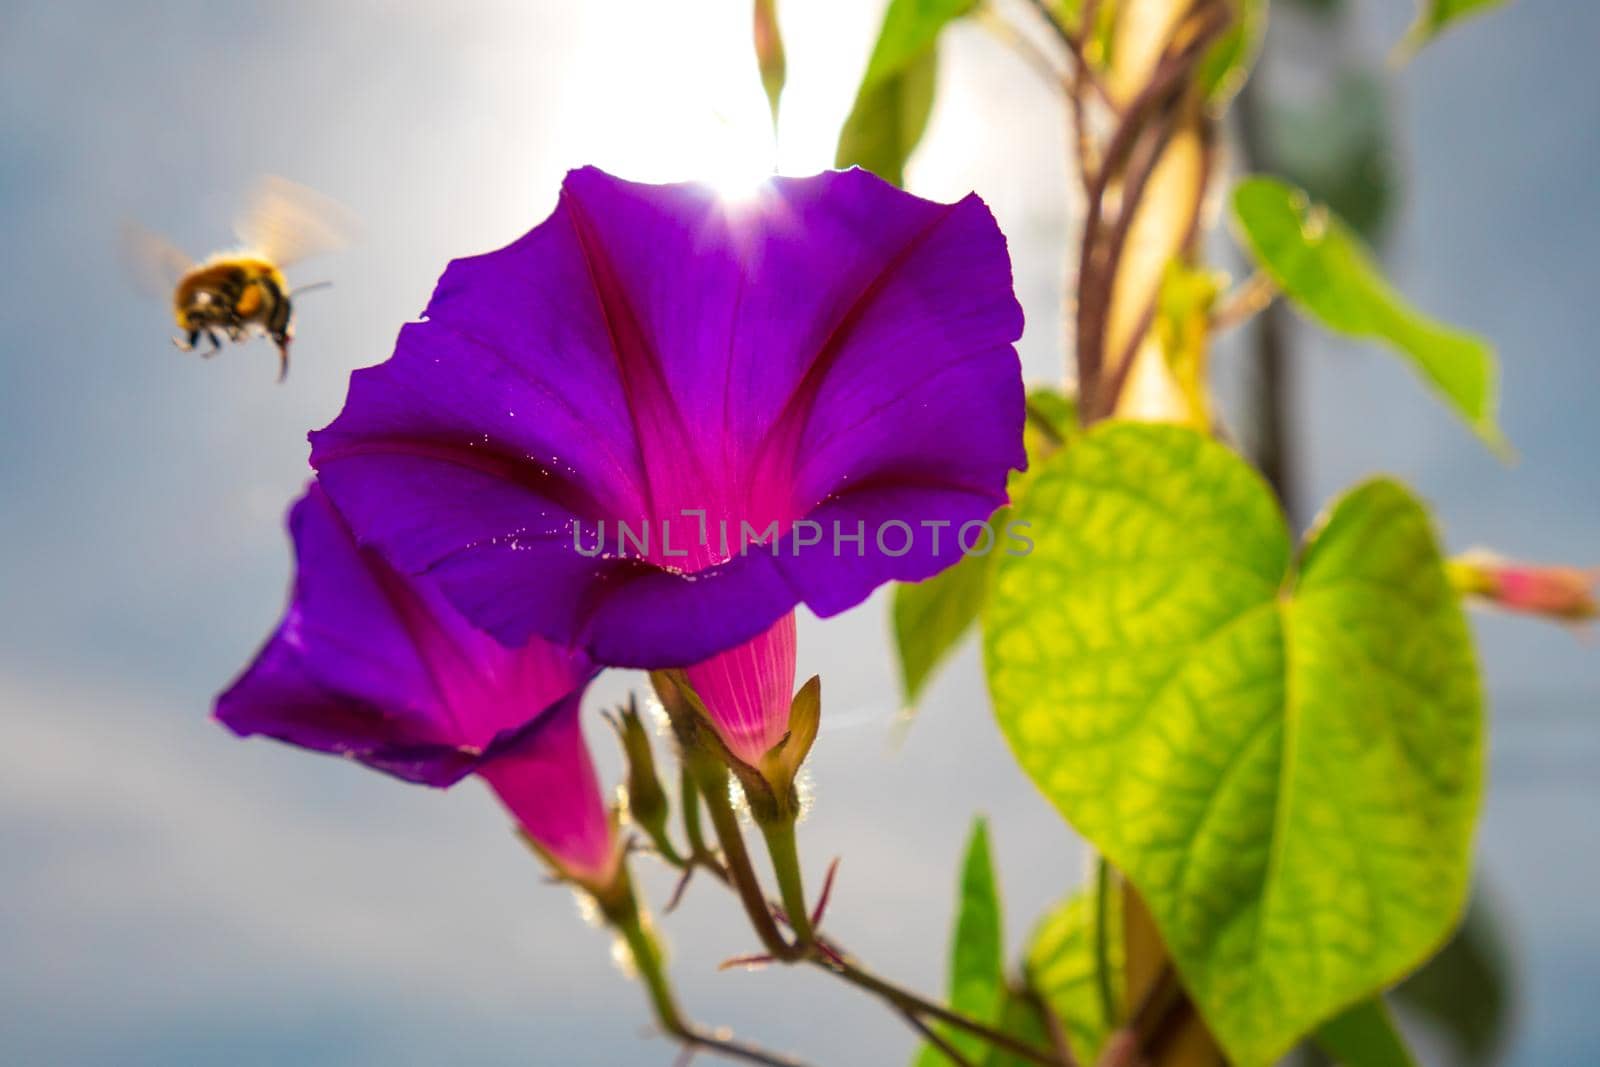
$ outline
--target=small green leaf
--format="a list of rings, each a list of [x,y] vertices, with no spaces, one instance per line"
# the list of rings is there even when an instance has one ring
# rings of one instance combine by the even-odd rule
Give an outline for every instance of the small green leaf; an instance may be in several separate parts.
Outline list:
[[[914,708],[936,668],[957,648],[978,616],[986,594],[995,556],[967,556],[946,570],[922,582],[897,584],[893,593],[892,621],[902,676],[904,700]],[[1002,509],[996,516],[1003,522],[1010,509]]]
[[[1387,1007],[1380,998],[1372,998],[1359,1003],[1323,1025],[1316,1034],[1316,1042],[1342,1067],[1416,1067],[1416,1063],[1395,1025]]]
[[[1227,105],[1248,78],[1258,56],[1265,37],[1268,7],[1267,0],[1237,0],[1238,18],[1222,37],[1213,45],[1197,71],[1197,80],[1213,107],[1219,109]]]
[[[1003,944],[1001,908],[990,853],[987,823],[981,818],[974,821],[961,874],[959,906],[951,944],[948,997],[949,1006],[957,1012],[986,1023],[998,1022],[1004,1007]],[[980,1059],[988,1046],[982,1040],[964,1032],[940,1030],[953,1047],[969,1059]],[[915,1061],[916,1067],[946,1067],[950,1061],[933,1046],[925,1046]]]
[[[1483,13],[1505,4],[1508,0],[1419,0],[1419,9],[1417,17],[1397,51],[1397,57],[1403,60],[1413,55],[1450,25],[1467,17]]]
[[[893,591],[892,624],[901,672],[903,697],[908,707],[915,708],[934,672],[957,649],[979,616],[996,560],[1013,545],[1006,537],[1007,525],[1015,515],[1010,507],[999,510],[989,521],[999,540],[990,554],[966,556],[946,570],[922,582],[897,584]],[[1030,390],[1027,401],[1028,417],[1024,437],[1031,468],[1070,437],[1078,428],[1075,399],[1046,386]],[[1012,502],[1020,500],[1028,476],[1025,472],[1013,474],[1008,487]]]
[[[1077,397],[1048,386],[1037,386],[1029,390],[1026,402],[1027,419],[1023,433],[1031,467],[1037,457],[1043,457],[1070,438],[1079,428]]]
[[[1233,215],[1253,256],[1294,303],[1331,330],[1382,343],[1409,359],[1418,372],[1492,447],[1503,450],[1504,442],[1496,423],[1496,367],[1492,349],[1481,339],[1431,320],[1407,305],[1382,277],[1375,263],[1346,225],[1299,190],[1274,178],[1254,177],[1240,182],[1233,195]]]
[[[1001,906],[991,856],[987,824],[981,817],[974,822],[963,866],[961,885],[961,903],[952,949],[949,989],[950,1003],[956,1011],[987,1019],[997,1018],[1003,981],[1004,953]]]
[[[1496,914],[1480,883],[1461,927],[1443,950],[1393,991],[1393,1001],[1408,1017],[1423,1020],[1452,1044],[1458,1062],[1466,1067],[1495,1063],[1509,1029],[1513,981],[1507,946]]]
[[[932,109],[937,69],[936,39],[948,23],[974,9],[978,0],[891,0],[867,69],[839,139],[835,162],[838,167],[861,166],[898,185],[904,185],[904,166],[925,130]]]
[[[1097,921],[1098,889],[1093,886],[1076,894],[1052,911],[1037,927],[1027,949],[1027,970],[1031,983],[1063,1025],[1072,1051],[1079,1064],[1095,1063],[1102,1044],[1113,1028],[1114,1020],[1107,1016],[1098,970],[1101,956],[1099,937],[1102,924]],[[1120,893],[1107,893],[1104,928],[1109,935],[1103,949],[1110,973],[1106,977],[1111,990],[1120,990],[1124,987]]]
[[[777,15],[777,0],[754,0],[752,38],[763,88],[768,100],[773,126],[777,127],[781,95],[786,81],[786,56]]]
[[[993,707],[1014,754],[1042,792],[1139,890],[1210,1028],[1239,1067],[1262,1067],[1343,1009],[1391,985],[1437,950],[1462,914],[1481,776],[1482,709],[1471,637],[1424,508],[1393,481],[1372,481],[1343,497],[1295,561],[1288,529],[1267,485],[1241,458],[1202,434],[1174,426],[1108,423],[1081,437],[1045,464],[1018,510],[1032,524],[1037,547],[1029,557],[1000,560],[984,612],[985,656]]]

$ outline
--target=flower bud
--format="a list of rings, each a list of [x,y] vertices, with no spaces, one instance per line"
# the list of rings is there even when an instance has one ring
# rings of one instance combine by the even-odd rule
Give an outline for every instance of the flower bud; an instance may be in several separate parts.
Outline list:
[[[622,746],[627,766],[626,792],[630,819],[661,848],[667,843],[666,829],[670,814],[670,801],[659,780],[648,733],[641,719],[635,700],[630,696],[627,705],[620,707],[610,719]]]
[[[777,125],[779,101],[786,79],[786,57],[777,19],[776,0],[756,0],[753,13],[753,42],[763,87],[768,100],[774,126]]]
[[[683,677],[708,715],[708,721],[728,750],[743,763],[756,767],[768,752],[781,742],[790,729],[789,715],[795,692],[797,637],[794,612],[788,612],[762,633],[749,640],[684,669]]]
[[[1476,550],[1450,561],[1449,568],[1452,582],[1460,592],[1507,610],[1572,623],[1588,621],[1600,614],[1595,592],[1600,570],[1560,565],[1539,565],[1503,559],[1487,551]]]
[[[685,757],[692,767],[698,759],[728,768],[740,782],[754,818],[759,824],[792,819],[800,813],[800,802],[794,781],[816,738],[820,715],[820,679],[814,676],[790,699],[785,717],[789,728],[751,763],[727,745],[721,730],[685,671],[651,671],[651,681],[671,721]]]

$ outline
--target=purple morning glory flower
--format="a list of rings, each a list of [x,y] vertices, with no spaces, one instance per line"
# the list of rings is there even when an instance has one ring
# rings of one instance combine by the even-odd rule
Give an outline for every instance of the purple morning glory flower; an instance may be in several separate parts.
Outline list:
[[[257,658],[217,702],[216,716],[239,735],[261,734],[309,749],[346,756],[407,781],[444,787],[473,772],[484,778],[533,840],[570,873],[594,881],[608,881],[618,857],[614,834],[578,721],[579,704],[590,669],[582,658],[535,638],[514,651],[468,624],[426,579],[405,578],[373,552],[359,548],[342,518],[315,484],[291,510],[289,523],[297,557],[297,575],[286,615]]]
[[[513,647],[535,634],[583,651],[599,664],[656,668],[701,664],[690,675],[736,753],[757,757],[783,733],[794,675],[793,609],[802,602],[824,617],[856,605],[886,580],[922,580],[958,559],[957,532],[1003,505],[1008,470],[1022,467],[1023,384],[1013,344],[1023,328],[1004,237],[976,195],[951,205],[922,201],[860,170],[765,182],[753,200],[727,203],[703,184],[637,185],[589,168],[569,173],[552,217],[503,250],[451,263],[421,321],[404,327],[389,361],[354,374],[344,412],[311,440],[320,480],[361,538],[406,573],[429,575],[466,616]]]

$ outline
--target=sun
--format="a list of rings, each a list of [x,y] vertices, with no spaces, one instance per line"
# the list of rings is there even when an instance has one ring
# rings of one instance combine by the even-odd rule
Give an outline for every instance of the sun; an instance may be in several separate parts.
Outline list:
[[[721,201],[730,209],[752,205],[760,200],[777,171],[777,142],[769,125],[752,129],[748,128],[725,131],[728,135],[720,138],[717,148],[703,164],[702,179],[712,186]]]
[[[730,168],[712,173],[707,177],[707,181],[715,191],[719,199],[727,208],[734,209],[751,205],[759,201],[774,175],[772,170],[763,170]]]

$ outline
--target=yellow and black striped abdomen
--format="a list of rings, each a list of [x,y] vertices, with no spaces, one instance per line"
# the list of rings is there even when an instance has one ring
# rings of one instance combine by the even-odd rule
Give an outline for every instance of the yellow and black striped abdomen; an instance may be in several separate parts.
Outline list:
[[[267,328],[282,314],[278,308],[287,301],[287,283],[281,271],[269,261],[254,256],[231,255],[217,257],[188,271],[179,281],[173,297],[175,319],[179,327],[186,330],[209,324],[257,325]]]

